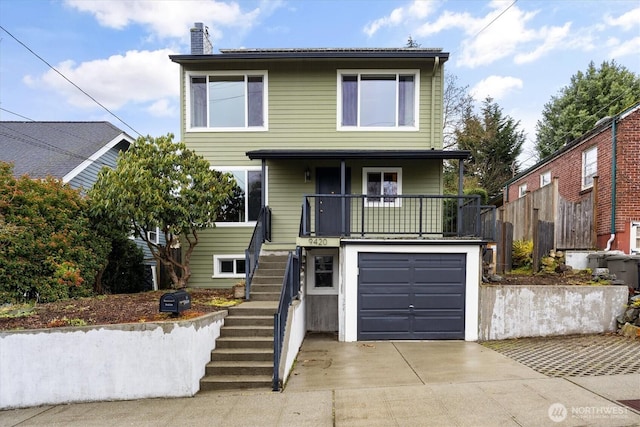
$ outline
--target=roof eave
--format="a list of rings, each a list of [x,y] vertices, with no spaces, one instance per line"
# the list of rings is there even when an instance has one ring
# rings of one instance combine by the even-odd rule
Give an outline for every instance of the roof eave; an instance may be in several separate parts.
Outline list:
[[[469,157],[470,152],[465,150],[292,150],[265,149],[261,150],[255,150],[247,152],[246,155],[252,160],[258,159],[263,160],[276,159],[280,160],[311,159],[388,159],[465,159]]]
[[[222,62],[228,61],[267,60],[293,60],[297,59],[314,60],[335,60],[366,59],[370,60],[381,59],[433,59],[438,57],[440,62],[446,62],[449,57],[449,52],[402,51],[404,52],[281,52],[259,53],[255,52],[235,53],[214,54],[208,55],[169,55],[170,60],[180,64],[189,63]]]

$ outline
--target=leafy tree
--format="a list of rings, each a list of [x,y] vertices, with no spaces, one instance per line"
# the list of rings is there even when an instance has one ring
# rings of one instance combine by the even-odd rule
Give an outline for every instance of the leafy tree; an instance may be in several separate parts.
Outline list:
[[[54,178],[35,180],[28,177],[14,178],[12,165],[0,161],[0,304],[20,300],[35,300],[47,302],[74,297],[91,295],[96,276],[105,267],[110,247],[110,240],[96,231],[88,215],[87,201],[76,191]]]
[[[214,226],[217,213],[231,195],[235,183],[231,176],[212,170],[207,160],[190,150],[182,142],[174,142],[172,134],[156,138],[150,136],[138,138],[128,151],[121,153],[115,169],[102,169],[96,183],[89,193],[92,200],[92,210],[93,214],[124,230],[132,230],[135,235],[145,241],[155,259],[167,268],[174,288],[185,288],[191,275],[190,262],[192,253],[199,240],[198,233],[202,228]],[[158,226],[167,243],[158,244],[148,238],[148,231],[154,231]],[[183,248],[182,260],[178,258],[174,250],[181,243]]]
[[[536,131],[536,150],[539,157],[544,158],[563,146],[567,142],[577,138],[592,129],[598,120],[604,117],[618,114],[640,100],[640,77],[612,60],[611,62],[604,61],[599,68],[595,68],[594,62],[590,62],[586,72],[579,71],[571,77],[570,84],[562,89],[546,103],[542,112],[542,119],[537,122]]]
[[[465,165],[465,175],[471,180],[476,179],[479,186],[485,189],[490,196],[495,196],[500,192],[502,184],[513,176],[517,172],[518,166],[516,161],[521,152],[525,139],[524,131],[518,129],[520,124],[510,117],[504,115],[501,108],[490,98],[486,98],[481,109],[481,114],[477,115],[469,108],[464,114],[464,128],[455,132],[458,148],[471,151],[471,156]]]

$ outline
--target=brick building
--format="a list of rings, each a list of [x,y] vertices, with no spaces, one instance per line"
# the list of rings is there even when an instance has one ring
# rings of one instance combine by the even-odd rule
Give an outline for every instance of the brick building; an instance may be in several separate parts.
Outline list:
[[[558,192],[564,199],[574,203],[580,202],[590,195],[594,197],[596,210],[594,227],[597,235],[597,249],[621,250],[627,253],[640,253],[640,102],[617,116],[601,120],[594,129],[565,145],[554,153],[512,179],[506,182],[503,195],[506,204],[557,180]]]

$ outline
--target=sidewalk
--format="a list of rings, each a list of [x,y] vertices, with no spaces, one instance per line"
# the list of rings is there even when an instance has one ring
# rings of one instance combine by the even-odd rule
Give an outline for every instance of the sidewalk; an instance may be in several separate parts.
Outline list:
[[[261,391],[202,393],[193,398],[89,403],[0,411],[0,426],[102,426],[106,425],[167,426],[185,425],[194,426],[478,426],[625,426],[640,425],[640,414],[616,402],[620,400],[640,399],[640,374],[570,378],[549,378],[479,344],[455,341],[339,343],[332,339],[312,337],[305,340],[293,373],[284,392]]]

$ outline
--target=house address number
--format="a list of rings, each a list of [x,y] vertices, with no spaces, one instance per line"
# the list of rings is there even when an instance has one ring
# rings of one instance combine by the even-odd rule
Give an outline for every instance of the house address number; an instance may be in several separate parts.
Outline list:
[[[329,238],[319,237],[307,237],[303,238],[298,236],[297,241],[297,245],[305,247],[340,247],[340,238],[328,237]]]
[[[328,239],[324,238],[310,238],[309,237],[308,242],[310,246],[327,246],[328,244]]]

